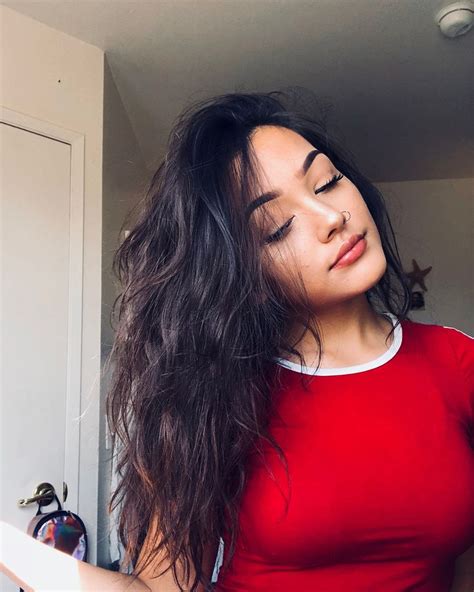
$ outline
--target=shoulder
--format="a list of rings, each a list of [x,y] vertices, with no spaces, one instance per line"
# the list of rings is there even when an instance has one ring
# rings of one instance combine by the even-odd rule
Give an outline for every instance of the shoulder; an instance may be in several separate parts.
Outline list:
[[[468,350],[474,347],[474,333],[470,334],[462,329],[442,324],[426,323],[406,319],[401,322],[405,331],[409,331],[418,337],[445,343],[455,348],[467,348]]]
[[[462,375],[471,391],[474,391],[474,336],[461,329],[447,325],[430,325],[432,328],[430,334],[433,341],[436,341],[450,351],[454,361],[456,368]]]
[[[467,375],[471,381],[471,385],[474,389],[474,336],[460,329],[449,326],[442,326],[442,329],[446,338],[449,343],[460,366]]]
[[[442,358],[443,362],[454,367],[467,375],[470,380],[474,381],[474,334],[471,334],[459,328],[441,324],[425,323],[409,320],[403,320],[403,328],[409,335],[416,351],[422,350],[427,354],[433,354],[438,361]]]
[[[470,348],[474,347],[474,334],[472,335],[458,328],[449,326],[440,325],[439,326],[450,341],[461,346],[465,347]]]

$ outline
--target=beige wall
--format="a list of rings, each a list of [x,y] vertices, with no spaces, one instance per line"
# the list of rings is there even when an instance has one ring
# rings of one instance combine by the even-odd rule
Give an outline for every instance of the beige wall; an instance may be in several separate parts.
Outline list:
[[[134,132],[118,91],[106,57],[104,67],[104,126],[103,195],[103,253],[102,346],[106,349],[111,345],[113,338],[113,331],[110,325],[109,318],[113,301],[118,292],[114,285],[115,279],[112,274],[111,267],[113,254],[119,244],[119,231],[125,217],[141,197],[146,185],[152,175],[147,169]]]
[[[426,277],[425,311],[411,310],[411,316],[416,321],[453,326],[474,336],[474,316],[472,312],[474,299],[474,178],[425,180],[376,184],[385,197],[397,239],[401,258],[405,271],[412,270],[413,257],[422,269],[432,265],[432,269]],[[415,289],[422,290],[418,284]]]
[[[101,267],[102,201],[102,152],[104,55],[102,50],[49,27],[4,6],[0,6],[0,14],[2,33],[2,105],[10,109],[79,133],[85,136],[84,212],[84,263],[81,406],[83,413],[81,420],[81,455],[80,474],[88,478],[80,478],[79,511],[87,526],[91,544],[91,561],[95,560],[95,546],[97,517],[81,510],[81,503],[83,508],[95,508],[98,484],[98,449],[99,408]]]
[[[110,321],[110,316],[113,302],[118,293],[117,281],[111,269],[113,255],[119,244],[119,231],[126,216],[140,198],[151,175],[147,169],[126,111],[114,81],[113,76],[106,58],[104,73],[104,133],[103,196],[102,287],[102,365],[106,362],[114,334]],[[110,451],[106,448],[105,421],[105,397],[110,378],[110,368],[104,369],[102,380],[102,409],[100,425],[100,462],[98,544],[98,565],[105,567],[118,557],[117,534],[111,526],[111,522],[107,513],[107,505],[110,495],[111,473]]]

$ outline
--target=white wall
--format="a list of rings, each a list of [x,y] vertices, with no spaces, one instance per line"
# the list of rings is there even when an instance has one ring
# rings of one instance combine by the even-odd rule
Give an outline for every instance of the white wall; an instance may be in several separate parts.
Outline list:
[[[102,224],[102,139],[103,117],[103,79],[104,53],[97,48],[47,26],[4,6],[0,6],[0,16],[2,27],[2,106],[83,134],[85,138],[84,205],[84,269],[83,308],[81,418],[81,447],[79,511],[86,524],[90,538],[90,560],[95,561],[96,545],[97,515],[90,516],[80,508],[96,507],[98,480],[99,381],[100,369],[101,246]],[[95,459],[92,465],[86,461],[91,458]]]
[[[432,266],[432,270],[426,275],[425,310],[411,310],[411,316],[416,321],[453,326],[474,336],[474,178],[465,178],[382,183],[377,183],[385,198],[396,235],[405,272],[412,270],[413,257],[422,269]],[[417,284],[414,289],[422,290]]]

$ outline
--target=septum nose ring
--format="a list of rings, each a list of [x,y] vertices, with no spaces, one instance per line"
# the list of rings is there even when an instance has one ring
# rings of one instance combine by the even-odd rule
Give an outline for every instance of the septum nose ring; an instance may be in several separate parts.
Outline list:
[[[345,211],[341,211],[341,212],[343,215],[344,219],[344,223],[346,223],[350,220],[351,216],[351,215],[349,211],[343,210]],[[346,220],[346,218],[344,214],[346,211],[349,216]]]

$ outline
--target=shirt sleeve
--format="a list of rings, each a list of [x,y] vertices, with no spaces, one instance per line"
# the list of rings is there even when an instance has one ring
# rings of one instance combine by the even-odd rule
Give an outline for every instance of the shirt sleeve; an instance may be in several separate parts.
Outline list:
[[[458,362],[460,371],[466,384],[468,397],[470,403],[471,415],[471,419],[474,425],[474,337],[456,328],[447,326],[443,326],[447,333],[448,339],[454,352],[456,358]]]

